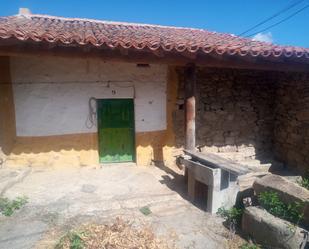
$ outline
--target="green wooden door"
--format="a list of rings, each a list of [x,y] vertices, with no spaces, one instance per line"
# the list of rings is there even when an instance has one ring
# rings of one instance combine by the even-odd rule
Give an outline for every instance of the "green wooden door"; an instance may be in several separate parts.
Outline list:
[[[98,126],[99,140],[99,153],[100,163],[123,162],[128,162],[135,161],[135,143],[134,138],[135,134],[134,127],[134,106],[133,99],[103,99],[97,101]]]

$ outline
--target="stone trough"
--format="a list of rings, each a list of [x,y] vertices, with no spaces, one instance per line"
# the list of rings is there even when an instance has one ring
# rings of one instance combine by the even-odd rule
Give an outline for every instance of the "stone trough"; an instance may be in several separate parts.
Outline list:
[[[297,202],[304,204],[303,214],[304,216],[302,222],[295,224],[274,216],[261,207],[255,206],[246,207],[242,217],[242,231],[256,242],[267,247],[265,248],[292,249],[296,248],[303,249],[308,248],[308,230],[308,215],[309,191],[306,189],[278,175],[273,175],[271,174],[256,180],[253,185],[254,192],[256,196],[264,192],[269,191],[277,193],[280,200],[287,205]]]
[[[267,248],[286,249],[301,249],[305,248],[308,235],[307,231],[291,224],[291,223],[276,217],[272,215],[266,211],[260,208],[251,206],[245,209],[242,218],[242,228],[243,232],[253,239],[258,243],[263,245],[267,245]]]

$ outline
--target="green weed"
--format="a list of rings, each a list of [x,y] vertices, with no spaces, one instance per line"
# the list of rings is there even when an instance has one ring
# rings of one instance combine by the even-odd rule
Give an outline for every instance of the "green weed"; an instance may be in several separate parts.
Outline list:
[[[218,215],[226,220],[228,224],[239,224],[243,211],[242,209],[236,208],[235,207],[228,209],[224,209],[226,208],[222,207],[218,209],[217,214]]]
[[[249,243],[246,243],[242,245],[238,248],[241,249],[260,249],[262,248],[258,245]]]
[[[298,184],[303,187],[309,190],[309,177],[302,177],[301,179],[297,181]]]
[[[142,213],[146,216],[150,215],[152,213],[149,207],[147,206],[145,206],[139,209],[141,213]]]
[[[84,242],[82,238],[83,237],[83,233],[82,232],[70,231],[62,237],[58,243],[56,244],[55,249],[58,249],[67,248],[67,244],[68,245],[70,249],[82,249],[85,247]]]
[[[15,212],[13,211],[18,210],[28,202],[28,198],[26,197],[17,197],[17,198],[13,200],[7,199],[9,198],[0,197],[0,213],[1,213],[6,216],[10,216]]]
[[[304,215],[303,216],[304,203],[296,202],[291,203],[287,205],[281,201],[277,193],[273,191],[266,191],[264,192],[263,192],[258,195],[258,199],[261,206],[270,213],[275,216],[284,219],[293,223],[293,224],[297,224],[302,220]]]

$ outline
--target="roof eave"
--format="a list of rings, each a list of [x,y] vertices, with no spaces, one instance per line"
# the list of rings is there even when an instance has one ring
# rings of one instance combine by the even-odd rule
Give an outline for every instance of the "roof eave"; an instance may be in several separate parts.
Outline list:
[[[89,44],[81,46],[77,44],[72,44],[66,45],[57,43],[41,42],[36,42],[29,40],[23,41],[13,38],[7,39],[0,39],[0,56],[53,56],[66,57],[99,58],[108,61],[116,61],[136,63],[142,63],[163,64],[179,66],[183,66],[192,63],[202,67],[230,68],[247,69],[271,71],[309,72],[309,60],[291,57],[266,57],[258,56],[254,57],[250,56],[245,56],[211,53],[207,54],[197,51],[196,53],[171,51],[167,52],[160,49],[154,50],[146,49],[142,50],[134,49],[125,49],[121,47],[111,48],[106,46],[96,47]]]

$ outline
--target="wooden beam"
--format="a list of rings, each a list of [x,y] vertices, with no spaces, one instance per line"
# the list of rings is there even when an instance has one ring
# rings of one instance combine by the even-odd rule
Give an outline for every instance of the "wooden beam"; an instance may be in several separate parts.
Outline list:
[[[129,52],[128,49],[125,49],[121,47],[119,50],[121,55],[128,56]]]
[[[194,64],[190,64],[192,65],[188,65],[185,69],[184,77],[185,97],[185,149],[190,150],[195,150],[195,119],[196,109],[195,105],[196,99],[195,101],[196,87],[196,68]]]

